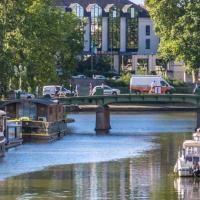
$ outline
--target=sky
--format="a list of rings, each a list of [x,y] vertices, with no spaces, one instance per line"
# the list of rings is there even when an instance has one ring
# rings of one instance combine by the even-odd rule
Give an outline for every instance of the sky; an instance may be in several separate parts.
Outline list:
[[[134,3],[139,4],[143,4],[144,2],[144,0],[130,0]]]

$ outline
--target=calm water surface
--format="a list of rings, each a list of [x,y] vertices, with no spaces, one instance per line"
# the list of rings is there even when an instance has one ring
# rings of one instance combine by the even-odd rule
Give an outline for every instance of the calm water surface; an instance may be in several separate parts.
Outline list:
[[[179,199],[191,200],[200,199],[200,183],[198,179],[182,179],[174,177],[173,173],[173,168],[177,155],[177,151],[179,147],[184,139],[191,138],[191,134],[194,130],[196,123],[195,113],[112,113],[111,118],[111,124],[112,128],[109,135],[95,135],[94,129],[95,123],[95,115],[90,113],[69,115],[77,121],[69,126],[69,134],[60,140],[49,144],[25,144],[8,151],[5,157],[0,160],[0,199],[5,200],[11,200],[15,199],[19,200],[46,199],[94,200],[121,199],[123,200],[130,199],[174,200]]]

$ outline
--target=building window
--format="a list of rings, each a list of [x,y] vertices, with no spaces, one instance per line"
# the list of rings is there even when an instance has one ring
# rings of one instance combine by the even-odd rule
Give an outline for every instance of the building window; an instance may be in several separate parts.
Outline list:
[[[127,18],[127,45],[126,45],[128,50],[132,49],[130,50],[136,49],[137,51],[138,47],[138,12],[134,9],[136,8],[129,8],[128,11],[129,14]]]
[[[114,6],[110,9],[109,14],[109,50],[111,51],[115,50],[113,51],[118,51],[120,47],[120,9],[119,9],[115,6]]]
[[[146,49],[150,49],[150,39],[146,39]]]
[[[84,16],[84,10],[82,6],[77,3],[73,3],[75,4],[71,4],[71,6],[70,6],[72,10],[72,11],[78,18],[82,19]]]
[[[96,47],[98,49],[96,50],[101,50],[102,46],[102,8],[96,4],[94,4],[91,9],[91,48],[93,48],[92,51],[95,51]]]
[[[146,35],[149,36],[150,34],[150,25],[146,25]]]

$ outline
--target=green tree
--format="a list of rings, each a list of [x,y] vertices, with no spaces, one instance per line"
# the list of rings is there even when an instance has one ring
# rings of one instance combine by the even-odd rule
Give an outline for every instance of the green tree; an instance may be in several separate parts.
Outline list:
[[[19,59],[17,54],[16,53],[16,49],[17,47],[20,43],[21,37],[20,32],[18,28],[18,24],[22,23],[22,19],[19,14],[20,12],[21,14],[21,9],[16,9],[16,6],[19,6],[19,8],[23,8],[23,4],[21,0],[17,5],[17,1],[4,0],[0,2],[0,69],[1,73],[0,82],[0,86],[5,90],[7,89],[8,85],[9,82],[14,73],[14,63]]]
[[[200,4],[199,0],[146,0],[145,3],[155,24],[155,30],[157,34],[160,38],[160,45],[159,50],[161,57],[167,60],[176,59],[184,62],[187,67],[194,73],[193,80],[197,82],[197,75],[199,71],[200,63]]]
[[[78,19],[73,14],[67,13],[60,9],[54,7],[50,0],[36,0],[32,1],[28,0],[19,1],[15,0],[4,0],[0,5],[0,17],[2,17],[0,23],[1,34],[0,61],[1,62],[0,69],[5,74],[6,80],[4,81],[2,77],[0,83],[5,82],[3,87],[7,88],[9,81],[15,90],[19,86],[15,81],[21,77],[23,81],[23,88],[30,88],[34,89],[36,86],[51,83],[58,83],[64,80],[75,65],[76,57],[82,51],[82,45],[83,31],[76,24],[80,24]],[[59,67],[62,71],[62,76],[57,77],[56,68]]]

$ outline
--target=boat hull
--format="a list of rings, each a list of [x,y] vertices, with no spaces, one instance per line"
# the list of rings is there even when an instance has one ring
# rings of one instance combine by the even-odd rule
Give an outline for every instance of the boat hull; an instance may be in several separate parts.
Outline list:
[[[22,132],[23,140],[26,142],[50,142],[60,138],[64,136],[64,135],[67,131],[67,125],[64,121],[50,122],[34,121],[30,121],[26,122],[25,120],[22,125]]]
[[[13,140],[9,140],[9,142],[5,144],[7,145],[5,146],[7,150],[8,149],[14,147],[15,147],[22,144],[23,143],[23,139],[22,138],[18,138],[17,140],[17,138]]]

